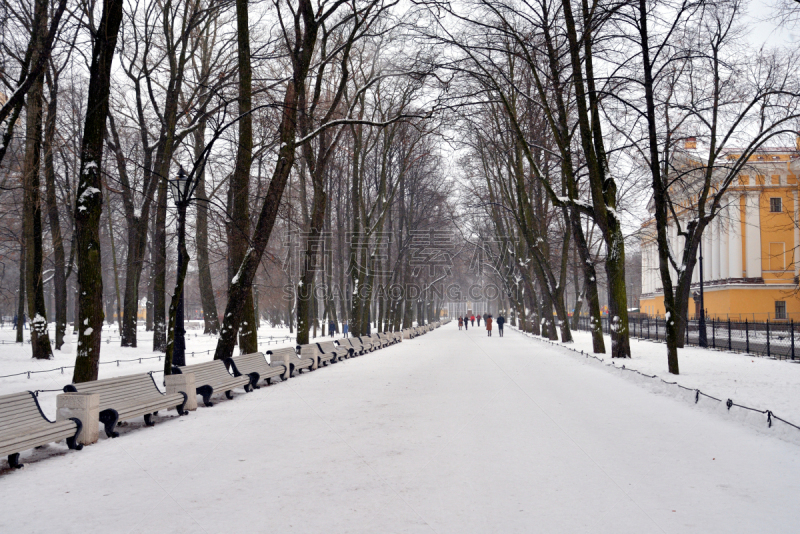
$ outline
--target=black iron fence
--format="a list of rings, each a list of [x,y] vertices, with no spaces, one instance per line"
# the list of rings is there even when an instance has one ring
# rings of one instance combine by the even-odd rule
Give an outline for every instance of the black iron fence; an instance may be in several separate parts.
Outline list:
[[[740,352],[777,359],[784,359],[800,361],[800,325],[796,326],[793,319],[786,321],[751,321],[746,318],[742,320],[711,318],[706,320],[707,348]],[[640,315],[628,318],[631,337],[665,342],[667,319]],[[685,345],[699,346],[700,336],[700,320],[691,319],[687,321],[684,336]],[[589,317],[581,316],[578,321],[578,330],[590,331]],[[613,320],[605,315],[601,321],[604,333],[608,334],[613,326]]]

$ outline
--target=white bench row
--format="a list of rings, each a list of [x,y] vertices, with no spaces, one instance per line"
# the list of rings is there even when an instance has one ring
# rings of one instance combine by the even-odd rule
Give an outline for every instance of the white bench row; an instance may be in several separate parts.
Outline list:
[[[194,384],[194,393],[201,396],[206,407],[214,406],[211,398],[214,394],[223,393],[231,400],[233,388],[241,387],[247,392],[260,388],[258,382],[265,379],[268,386],[275,377],[285,380],[305,370],[310,371],[400,342],[406,337],[415,337],[439,326],[439,322],[392,333],[381,333],[267,351],[269,362],[264,353],[254,353],[182,367],[172,367],[173,375],[185,375],[183,384]],[[188,406],[196,407],[196,402],[189,395],[191,390],[182,391],[168,385],[166,394],[160,391],[150,372],[69,385],[63,387],[64,393],[91,396],[96,404],[90,407],[90,411],[77,413],[93,413],[104,426],[106,435],[113,438],[119,435],[115,428],[119,422],[143,416],[146,426],[153,426],[152,416],[161,410],[176,409],[179,415],[186,415]],[[0,455],[6,455],[11,467],[23,467],[18,458],[22,451],[66,438],[69,448],[81,450],[84,444],[96,441],[96,431],[81,435],[82,429],[91,427],[92,421],[72,417],[52,422],[44,416],[35,393],[29,391],[0,397]],[[70,415],[70,409],[58,411]]]

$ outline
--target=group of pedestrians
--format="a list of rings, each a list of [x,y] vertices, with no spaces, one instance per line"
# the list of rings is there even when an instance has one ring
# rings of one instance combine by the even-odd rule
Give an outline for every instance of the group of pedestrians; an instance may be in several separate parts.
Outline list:
[[[333,320],[329,320],[328,329],[330,337],[335,337],[336,328],[336,324]],[[344,338],[349,337],[349,327],[347,321],[342,322],[342,334]]]
[[[501,313],[495,321],[492,314],[484,314],[483,316],[479,315],[461,316],[458,317],[458,326],[460,331],[463,327],[466,331],[471,324],[474,328],[476,319],[480,328],[481,322],[483,318],[488,337],[491,337],[493,322],[496,322],[500,337],[503,337],[503,328],[505,321],[505,319]]]

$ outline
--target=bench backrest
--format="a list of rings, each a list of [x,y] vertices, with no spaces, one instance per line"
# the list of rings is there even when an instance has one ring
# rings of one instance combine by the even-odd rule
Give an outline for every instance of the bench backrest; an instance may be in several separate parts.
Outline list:
[[[316,355],[319,349],[316,343],[310,343],[312,344],[298,345],[297,348],[297,352],[301,357],[306,356],[312,356]]]
[[[228,379],[232,377],[226,368],[222,360],[212,360],[212,361],[181,367],[180,369],[182,373],[194,373],[195,377],[195,385],[199,386],[213,383],[217,380],[222,379]]]
[[[0,430],[0,435],[5,434],[13,434],[16,429],[23,427],[27,427],[39,424],[46,424],[51,423],[43,414],[33,393],[29,391],[0,396]]]
[[[99,393],[99,400],[100,410],[137,397],[151,397],[161,394],[150,373],[136,373],[138,374],[66,385],[64,390],[69,392],[73,390],[82,393]]]
[[[297,358],[296,348],[286,347],[288,348],[284,348],[273,350],[268,350],[267,352],[270,356],[270,363],[279,362],[283,362],[285,357],[288,356],[290,361]]]
[[[239,365],[246,366],[249,368],[268,365],[265,358],[264,359],[264,354],[260,352],[255,352],[257,353],[253,353],[236,356],[231,358],[235,365]]]
[[[336,346],[333,341],[328,341],[324,342],[318,343],[319,348],[325,353],[335,352],[337,347]]]

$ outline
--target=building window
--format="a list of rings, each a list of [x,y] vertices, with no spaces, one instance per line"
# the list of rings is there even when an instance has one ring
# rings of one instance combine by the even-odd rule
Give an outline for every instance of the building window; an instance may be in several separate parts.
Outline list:
[[[775,198],[770,198],[770,211],[774,213],[778,213],[782,212],[782,199],[779,197]]]
[[[775,319],[786,319],[786,301],[775,301]]]

